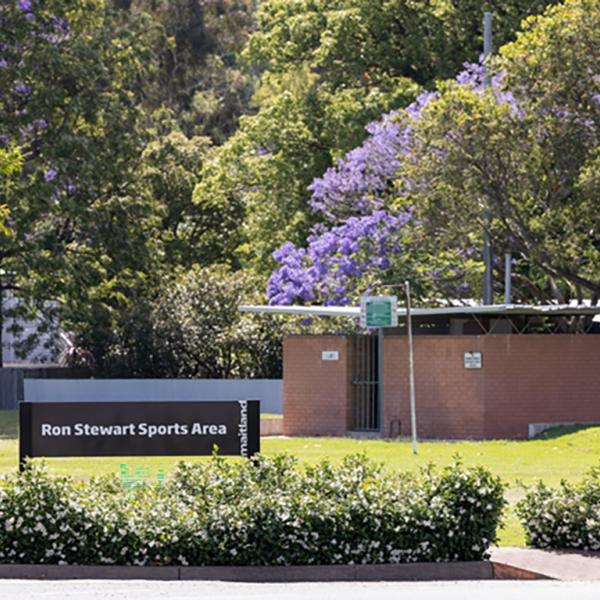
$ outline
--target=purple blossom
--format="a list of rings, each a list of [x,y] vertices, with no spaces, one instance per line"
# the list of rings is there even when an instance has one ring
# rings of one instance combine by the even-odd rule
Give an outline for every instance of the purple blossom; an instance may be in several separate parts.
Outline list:
[[[512,115],[518,118],[523,118],[523,111],[513,93],[506,88],[505,79],[506,73],[501,71],[491,74],[489,84],[498,105],[508,105]],[[485,78],[486,72],[482,56],[479,63],[463,63],[463,70],[457,76],[455,80],[460,85],[467,86],[477,93],[482,94],[486,88],[486,83]]]
[[[592,96],[591,99],[592,102],[595,106],[600,107],[600,93]]]
[[[57,175],[57,171],[53,168],[50,168],[44,172],[44,180],[47,182],[53,182]]]
[[[32,10],[32,5],[31,0],[18,0],[18,5],[17,3],[18,8],[20,11],[30,13]]]
[[[395,216],[381,210],[367,216],[351,217],[343,224],[327,230],[322,227],[315,227],[309,236],[307,249],[298,248],[289,242],[285,244],[274,253],[274,258],[281,265],[270,277],[267,291],[271,304],[290,304],[296,302],[322,302],[326,304],[347,304],[353,295],[357,282],[369,272],[376,272],[390,267],[392,256],[400,251],[395,241],[399,229],[410,219],[410,215],[403,214]]]
[[[68,22],[64,18],[53,16],[50,17],[50,21],[53,27],[56,32],[63,36],[67,36],[70,32],[70,27]]]
[[[403,113],[395,110],[387,114],[379,121],[370,124],[365,128],[370,135],[362,145],[346,154],[334,167],[329,168],[321,178],[316,178],[308,189],[312,192],[311,203],[312,209],[323,214],[332,222],[338,222],[351,215],[367,215],[381,209],[384,204],[384,196],[401,165],[400,157],[410,151],[411,135],[411,123],[417,120],[424,109],[438,94],[424,91]],[[408,117],[404,122],[400,119],[402,114]]]
[[[31,87],[28,85],[21,82],[19,82],[15,87],[15,92],[19,94],[24,94],[22,95],[29,94],[31,91]]]
[[[456,76],[455,81],[460,85],[469,86],[478,89],[483,87],[485,76],[485,68],[482,62],[477,63],[463,63],[463,70]]]

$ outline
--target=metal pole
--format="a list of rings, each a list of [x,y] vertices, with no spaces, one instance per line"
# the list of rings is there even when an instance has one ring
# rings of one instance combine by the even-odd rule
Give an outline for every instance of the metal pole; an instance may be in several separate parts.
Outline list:
[[[410,290],[410,285],[408,281],[405,282],[406,310],[406,317],[409,357],[409,388],[410,400],[411,422],[411,426],[412,448],[413,454],[417,454],[417,435],[416,414],[415,391],[414,364],[413,342],[412,329],[411,309]]]
[[[378,330],[377,345],[378,343],[377,352],[377,359],[378,357],[377,365],[378,395],[377,399],[378,401],[377,407],[378,427],[382,438],[385,434],[384,409],[384,374],[383,369],[384,347],[384,333],[383,328],[379,327]]]
[[[491,54],[493,50],[492,43],[492,19],[493,17],[491,12],[484,12],[484,59],[485,77],[484,82],[487,88],[490,86],[491,82],[487,68],[487,60]]]
[[[511,303],[511,281],[512,259],[512,252],[505,252],[505,292],[504,303],[507,305]]]
[[[489,227],[491,222],[491,218],[487,208],[484,213],[484,219],[486,223],[486,227],[483,233],[483,248],[484,272],[483,301],[484,305],[489,305],[493,303],[492,254],[491,242],[489,234]],[[485,11],[484,16],[484,83],[487,88],[491,85],[491,79],[487,67],[487,61],[492,52],[492,13]]]

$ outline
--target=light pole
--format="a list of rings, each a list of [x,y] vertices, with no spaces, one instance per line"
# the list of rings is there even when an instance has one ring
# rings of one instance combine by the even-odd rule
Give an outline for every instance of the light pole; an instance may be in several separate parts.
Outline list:
[[[412,448],[413,454],[417,454],[417,436],[416,413],[415,390],[414,363],[413,341],[412,330],[410,284],[405,280],[406,319],[408,344],[409,366],[409,392],[410,402],[411,424],[411,428]]]
[[[491,217],[487,206],[484,210],[484,216],[485,226],[483,234],[483,249],[484,271],[483,294],[483,304],[488,305],[493,304],[492,254],[492,250],[489,232],[491,221]],[[487,89],[491,84],[491,80],[488,69],[487,63],[488,59],[492,52],[492,13],[486,11],[484,14],[484,68],[485,72],[484,79],[484,84]]]

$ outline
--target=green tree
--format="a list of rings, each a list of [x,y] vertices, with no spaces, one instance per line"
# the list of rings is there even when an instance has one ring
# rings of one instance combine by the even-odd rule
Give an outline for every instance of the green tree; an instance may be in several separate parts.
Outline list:
[[[10,184],[10,176],[20,171],[22,162],[21,150],[17,147],[9,147],[6,149],[0,147],[0,189],[7,190]],[[7,222],[9,214],[9,207],[3,203],[0,207],[0,236],[10,236],[10,229]]]
[[[498,251],[511,250],[517,258],[516,289],[519,299],[541,301],[591,298],[595,304],[600,297],[600,217],[598,213],[598,166],[600,131],[600,80],[596,72],[600,59],[600,5],[592,0],[569,0],[562,6],[551,8],[545,15],[529,21],[517,41],[503,48],[495,67],[498,81],[493,89],[481,94],[468,86],[444,85],[439,100],[432,102],[416,127],[413,151],[399,177],[401,191],[411,199],[427,232],[441,245],[452,245],[487,228]]]
[[[76,335],[74,340],[85,356],[94,356],[94,368],[100,374],[118,376],[158,376],[167,368],[156,362],[150,316],[152,304],[175,272],[198,265],[209,265],[229,256],[233,242],[228,235],[229,222],[236,216],[193,203],[193,191],[199,180],[199,172],[210,150],[210,139],[197,136],[189,139],[166,112],[155,115],[158,132],[141,153],[135,178],[130,185],[153,213],[138,218],[149,221],[149,228],[142,230],[149,239],[147,243],[153,250],[136,272],[116,270],[114,275],[103,279],[95,289],[94,297],[84,296],[76,307],[82,312],[69,311],[69,327]],[[132,247],[130,251],[139,253],[140,249]]]
[[[146,83],[151,89],[151,103],[155,106],[165,106],[173,113],[182,131],[188,136],[208,136],[216,143],[221,143],[236,130],[239,116],[248,111],[254,79],[253,72],[247,69],[238,57],[252,29],[257,0],[162,0],[108,0],[109,4],[132,15],[146,13],[163,28],[166,37],[158,52],[157,69]]]
[[[198,203],[217,206],[221,210],[230,205],[243,212],[245,222],[239,232],[242,240],[231,262],[250,267],[264,274],[273,270],[272,253],[283,241],[302,242],[316,218],[309,206],[310,192],[307,188],[314,177],[321,175],[340,156],[366,138],[365,125],[385,112],[405,106],[414,99],[422,86],[432,85],[436,79],[453,75],[465,60],[476,60],[481,48],[481,20],[486,7],[497,12],[496,37],[498,44],[512,38],[521,18],[540,10],[549,3],[514,0],[507,2],[439,1],[427,2],[368,0],[266,0],[258,6],[255,33],[249,38],[244,56],[263,71],[255,96],[259,113],[242,118],[238,131],[216,152],[213,160],[207,162],[195,197]]]
[[[87,319],[93,314],[92,303],[124,303],[130,282],[139,280],[158,253],[153,233],[157,218],[151,202],[134,187],[136,166],[146,139],[139,105],[144,95],[138,79],[151,67],[160,31],[142,14],[124,22],[122,16],[106,10],[100,0],[33,1],[1,4],[0,16],[5,34],[1,48],[0,142],[14,141],[22,157],[22,166],[0,190],[0,202],[8,206],[10,235],[2,236],[0,252],[0,290],[14,290],[22,300],[22,308],[38,312],[49,307],[47,300],[60,300],[60,306],[71,320]]]
[[[255,314],[239,313],[238,306],[244,303],[256,303],[260,297],[260,282],[247,272],[232,272],[225,267],[216,266],[209,268],[195,268],[183,273],[165,287],[154,304],[151,315],[156,360],[160,374],[173,377],[242,378],[281,378],[282,343],[283,333],[291,327],[284,319]]]

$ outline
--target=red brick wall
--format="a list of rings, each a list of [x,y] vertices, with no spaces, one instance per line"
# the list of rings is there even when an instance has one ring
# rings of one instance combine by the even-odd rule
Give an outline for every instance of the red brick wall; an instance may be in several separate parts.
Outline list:
[[[428,438],[440,437],[453,439],[481,437],[484,427],[484,379],[486,370],[465,370],[463,366],[463,351],[483,351],[484,338],[460,336],[414,336],[413,343],[415,358],[415,381],[417,412],[417,429],[419,437]],[[402,435],[410,435],[410,411],[409,400],[407,338],[403,336],[384,337],[384,412],[385,434],[389,435],[389,424],[392,419],[401,419]],[[484,366],[486,360],[484,351]]]
[[[528,423],[600,422],[600,336],[550,335],[445,336],[418,336],[414,337],[418,433],[420,438],[464,439],[499,438],[523,438],[528,435]],[[286,339],[284,345],[284,433],[288,435],[344,435],[351,427],[351,344],[348,338],[341,336],[293,336]],[[401,419],[403,435],[410,435],[407,341],[405,336],[388,336],[384,342],[384,435],[389,436],[391,420]],[[464,354],[468,351],[480,351],[483,357],[483,369],[464,369]],[[339,361],[323,361],[320,354],[325,350],[339,351]]]
[[[350,425],[349,419],[350,401],[350,375],[349,371],[351,346],[346,336],[289,336],[284,341],[284,369],[283,400],[284,422],[283,426],[285,435],[345,435]],[[339,352],[339,361],[322,361],[321,352],[326,350]]]
[[[472,438],[527,438],[529,423],[589,422],[600,421],[600,336],[549,335],[490,335],[486,336],[423,336],[414,338],[418,432],[420,437],[457,439]],[[408,365],[406,337],[386,337],[384,369],[385,421],[387,428],[391,419],[401,418],[403,435],[410,434],[410,419],[408,389]],[[463,358],[465,351],[481,351],[483,356],[483,368],[479,370],[464,369]]]
[[[487,345],[488,360],[493,369],[486,378],[485,392],[486,404],[486,422],[485,437],[527,437],[527,423],[566,422],[600,422],[600,336],[567,335],[545,336],[491,336]]]

